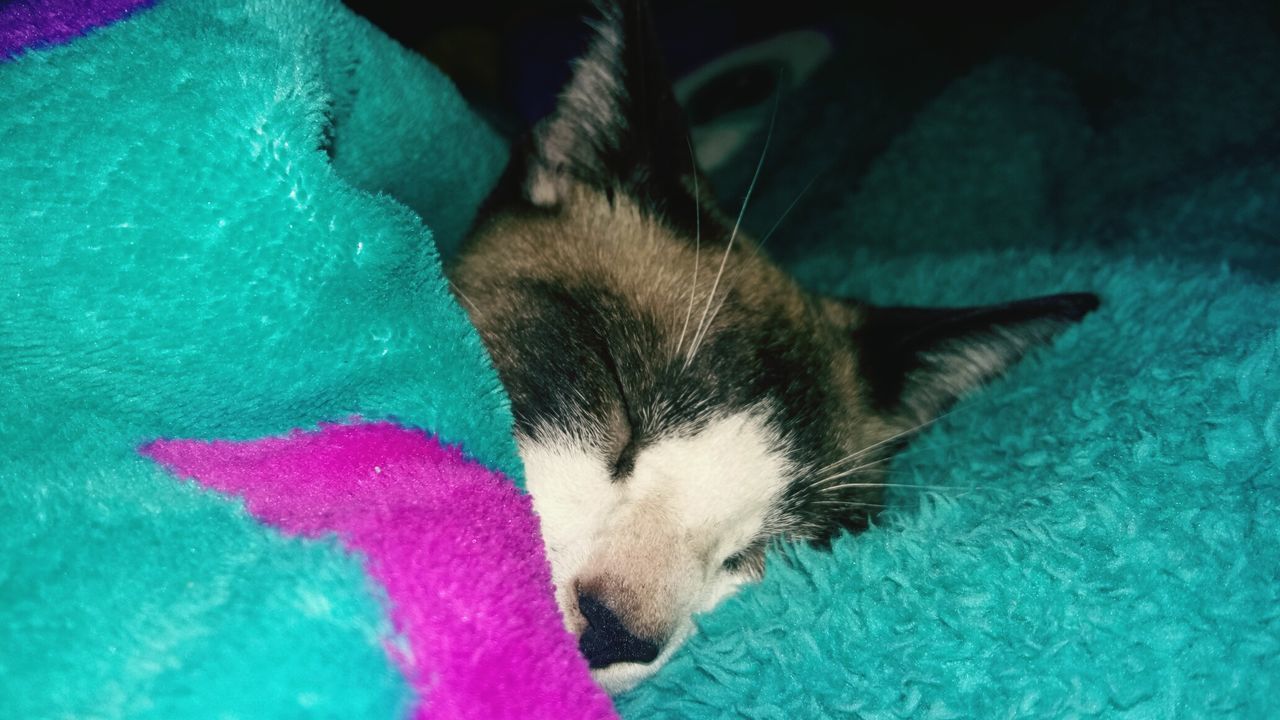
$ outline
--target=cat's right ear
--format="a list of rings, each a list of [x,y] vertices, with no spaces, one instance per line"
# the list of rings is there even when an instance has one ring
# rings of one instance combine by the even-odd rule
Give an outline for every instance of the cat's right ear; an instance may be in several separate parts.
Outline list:
[[[913,424],[925,423],[947,409],[956,400],[999,375],[1031,349],[1048,342],[1061,331],[1099,307],[1099,297],[1090,293],[1067,293],[979,307],[939,308],[881,307],[844,301],[854,309],[851,331],[860,374],[875,409]]]
[[[536,208],[555,209],[567,200],[574,183],[581,183],[610,194],[620,192],[671,210],[685,210],[672,205],[692,205],[692,176],[697,172],[684,117],[663,67],[662,54],[647,1],[639,0],[604,0],[597,3],[598,17],[591,24],[592,34],[585,52],[575,61],[571,80],[561,93],[555,110],[535,127],[515,153],[500,190],[500,203],[522,202]]]

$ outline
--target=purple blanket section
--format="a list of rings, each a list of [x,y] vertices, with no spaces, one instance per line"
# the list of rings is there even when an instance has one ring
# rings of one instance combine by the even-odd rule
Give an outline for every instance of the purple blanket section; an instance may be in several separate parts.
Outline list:
[[[617,717],[607,696],[595,685],[570,633],[563,627],[553,596],[550,575],[530,500],[503,477],[463,457],[459,449],[445,446],[423,432],[381,422],[321,426],[320,430],[246,442],[163,440],[146,445],[141,451],[180,475],[218,491],[242,497],[250,514],[286,532],[313,538],[334,532],[346,547],[364,556],[368,573],[384,586],[390,602],[392,621],[408,647],[386,645],[419,694],[414,718],[549,719]]]
[[[59,44],[76,38],[91,30],[117,21],[138,9],[152,5],[155,0],[15,0],[8,2],[0,0],[0,61],[11,58],[28,49]]]

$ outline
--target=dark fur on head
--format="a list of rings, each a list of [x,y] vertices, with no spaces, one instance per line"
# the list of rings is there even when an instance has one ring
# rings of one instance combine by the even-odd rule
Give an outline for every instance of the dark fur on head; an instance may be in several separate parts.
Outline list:
[[[518,151],[449,275],[485,342],[508,392],[568,623],[594,649],[597,621],[583,617],[578,607],[585,601],[595,617],[605,607],[624,635],[656,649],[677,642],[688,614],[708,604],[686,578],[759,575],[765,544],[778,536],[825,542],[842,529],[861,530],[880,502],[883,462],[920,426],[1098,305],[1093,294],[1058,295],[982,308],[942,309],[886,308],[808,293],[776,266],[718,209],[693,159],[682,115],[664,75],[653,28],[642,2],[602,3],[596,34],[554,113],[536,128]],[[774,462],[765,480],[740,470],[734,477],[680,477],[662,458],[676,457],[693,437],[710,453],[745,453],[704,438],[726,418],[748,418],[738,433]],[[710,512],[693,522],[683,507],[649,507],[694,493],[729,498],[736,492],[772,498],[728,546],[713,537],[694,550],[636,547],[668,536],[697,545],[701,527],[739,526]],[[598,666],[649,663],[652,653],[618,657],[594,650]],[[579,529],[576,514],[600,513]],[[547,458],[565,458],[561,469]]]

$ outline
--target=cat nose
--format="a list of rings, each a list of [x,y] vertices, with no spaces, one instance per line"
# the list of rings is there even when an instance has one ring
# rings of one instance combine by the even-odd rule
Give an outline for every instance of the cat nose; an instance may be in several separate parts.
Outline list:
[[[588,661],[590,668],[597,669],[621,662],[649,663],[659,655],[659,647],[654,643],[640,638],[629,632],[618,616],[603,602],[596,597],[585,593],[578,593],[579,610],[589,624],[579,638],[579,649]]]

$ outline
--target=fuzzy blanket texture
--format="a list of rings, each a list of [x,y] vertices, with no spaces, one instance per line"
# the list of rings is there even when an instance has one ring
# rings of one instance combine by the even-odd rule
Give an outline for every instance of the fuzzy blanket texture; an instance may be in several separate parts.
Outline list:
[[[237,718],[316,717],[547,718],[615,716],[560,620],[529,499],[496,470],[519,479],[506,400],[473,329],[447,290],[432,239],[455,242],[506,159],[506,146],[470,113],[445,77],[334,2],[169,1],[155,4],[19,3],[0,7],[0,156],[0,638],[0,718]]]
[[[389,423],[326,426],[316,432],[245,442],[157,441],[146,446],[143,453],[210,488],[245,498],[247,511],[272,526],[309,537],[335,532],[346,546],[367,558],[366,570],[386,590],[394,624],[403,640],[394,653],[423,700],[416,715],[433,718],[520,718],[611,717],[610,703],[585,677],[575,646],[563,631],[548,637],[530,628],[559,628],[557,607],[547,590],[551,582],[530,500],[508,482],[424,435]]]
[[[444,79],[334,3],[166,1],[62,46],[21,52],[0,67],[0,634],[0,717],[281,717],[499,716],[527,699],[543,717],[608,716],[539,596],[519,594],[508,615],[449,582],[474,562],[538,585],[546,563],[531,557],[528,503],[486,467],[518,478],[505,402],[477,339],[448,295],[431,242],[454,244],[506,157],[503,145],[468,113]],[[838,540],[829,552],[793,547],[773,554],[766,579],[699,620],[701,629],[656,678],[615,700],[623,717],[1273,717],[1280,712],[1280,43],[1274,11],[1266,2],[1097,2],[1071,4],[1008,42],[1004,56],[957,78],[929,75],[929,51],[889,28],[851,27],[830,67],[785,102],[748,217],[765,232],[814,177],[768,246],[811,287],[888,303],[970,304],[1065,290],[1096,290],[1104,307],[926,431],[894,466],[891,507],[870,532]],[[485,684],[470,649],[508,648],[511,684]],[[730,207],[741,200],[756,159],[745,153],[715,178]],[[876,68],[908,54],[923,70],[908,83],[886,84]],[[443,534],[413,541],[442,506],[466,507]],[[507,549],[520,556],[510,569],[491,565]],[[538,682],[564,685],[544,694],[521,690]]]

